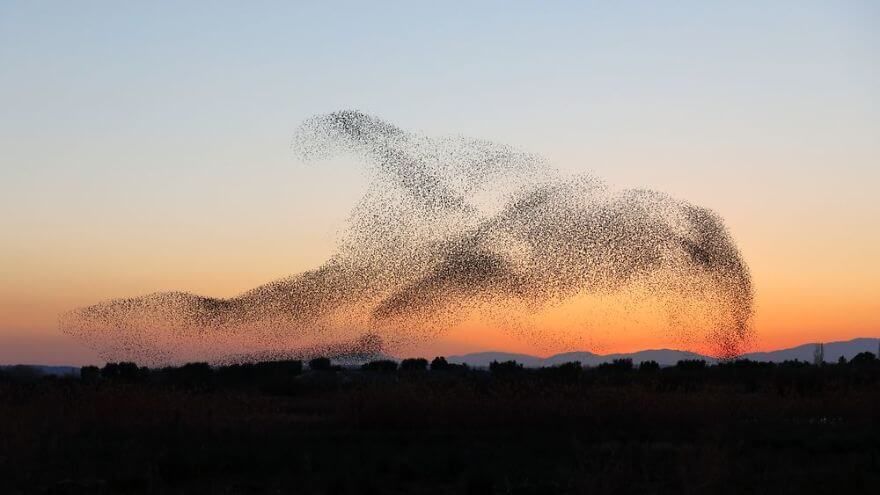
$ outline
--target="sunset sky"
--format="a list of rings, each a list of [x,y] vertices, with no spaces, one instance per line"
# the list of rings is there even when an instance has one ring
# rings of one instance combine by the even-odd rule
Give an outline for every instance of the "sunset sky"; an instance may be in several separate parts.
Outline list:
[[[545,156],[566,172],[595,174],[615,187],[655,189],[712,209],[723,217],[751,270],[755,288],[755,351],[807,343],[880,336],[880,5],[868,2],[562,2],[549,9],[544,2],[435,2],[430,5],[317,2],[1,2],[0,8],[0,363],[80,364],[100,361],[96,355],[57,331],[58,313],[107,299],[175,289],[225,298],[269,281],[318,266],[332,255],[339,231],[367,181],[353,160],[303,165],[290,151],[290,138],[299,123],[312,115],[352,107],[427,134],[460,134],[504,143]],[[490,329],[464,325],[412,352],[428,355],[495,349],[540,354],[572,350],[561,345],[540,346]],[[626,334],[595,331],[593,350],[608,353],[677,344],[635,324]]]

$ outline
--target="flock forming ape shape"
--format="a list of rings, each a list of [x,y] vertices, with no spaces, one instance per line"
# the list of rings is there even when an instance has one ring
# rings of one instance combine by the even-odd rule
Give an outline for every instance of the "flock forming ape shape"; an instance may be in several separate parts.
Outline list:
[[[752,287],[748,269],[720,218],[710,210],[649,190],[612,190],[594,177],[565,177],[537,156],[491,142],[457,137],[436,138],[409,132],[359,111],[341,111],[308,119],[295,134],[292,147],[306,162],[341,154],[355,156],[366,165],[372,179],[364,196],[355,206],[335,254],[322,267],[266,284],[226,300],[178,292],[158,293],[130,299],[117,299],[62,314],[60,328],[112,361],[128,360],[155,365],[197,360],[219,363],[318,356],[366,356],[399,351],[437,337],[454,325],[476,317],[538,345],[556,339],[560,330],[542,324],[534,315],[583,295],[611,296],[627,292],[644,294],[657,300],[671,323],[687,329],[676,334],[682,345],[704,349],[724,358],[738,354],[751,337]],[[567,334],[589,335],[591,325],[566,329]]]

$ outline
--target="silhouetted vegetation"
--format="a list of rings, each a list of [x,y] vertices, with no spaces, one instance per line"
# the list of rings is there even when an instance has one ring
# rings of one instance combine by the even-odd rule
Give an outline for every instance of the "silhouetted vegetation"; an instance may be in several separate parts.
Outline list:
[[[598,369],[604,371],[623,372],[627,372],[633,370],[633,363],[632,359],[615,359],[607,363],[603,363],[598,366]]]
[[[498,376],[508,376],[516,374],[524,370],[523,365],[515,361],[506,361],[500,362],[496,361],[492,361],[489,366],[489,369],[492,374]]]
[[[360,367],[364,371],[373,371],[390,373],[398,370],[398,362],[391,360],[376,360],[364,364]]]
[[[583,370],[581,363],[577,362],[568,362],[555,366],[542,368],[540,372],[542,374],[544,379],[552,380],[557,382],[576,383],[581,377]]]
[[[107,363],[101,370],[101,376],[106,379],[113,380],[117,380],[133,382],[146,375],[150,371],[146,368],[140,369],[135,363],[129,362],[121,362],[117,363]]]
[[[652,373],[656,372],[660,370],[660,365],[656,361],[650,360],[642,361],[639,365],[639,371],[643,373]]]
[[[77,376],[48,376],[29,366],[0,368],[0,493],[148,493],[152,492],[351,493],[674,493],[840,493],[869,492],[880,483],[880,432],[875,428],[880,414],[880,360],[866,352],[848,362],[816,365],[797,360],[778,364],[739,360],[710,365],[702,361],[683,361],[670,367],[620,360],[591,369],[574,362],[533,370],[514,362],[495,362],[487,369],[472,369],[443,360],[374,361],[361,367],[341,367],[324,358],[310,361],[307,371],[299,360],[214,367],[201,362],[154,370],[123,362],[82,368]]]
[[[0,380],[3,380],[11,382],[30,382],[38,380],[42,377],[42,373],[37,369],[33,367],[25,365],[14,365],[0,368]]]
[[[313,371],[328,371],[333,369],[330,359],[325,357],[317,357],[309,361],[309,369]]]
[[[101,370],[96,366],[85,366],[80,369],[80,376],[82,381],[86,383],[96,383],[101,377]]]
[[[423,371],[427,370],[428,365],[428,361],[423,358],[412,358],[402,360],[400,364],[400,369],[403,371]]]
[[[685,371],[700,371],[705,369],[707,364],[705,360],[697,359],[693,359],[691,360],[681,360],[676,363],[675,367],[680,370]]]
[[[440,371],[448,369],[451,365],[447,362],[446,358],[441,356],[442,357],[436,357],[430,362],[430,367],[432,371]]]
[[[850,364],[859,366],[864,365],[872,365],[876,364],[876,359],[874,354],[869,352],[863,352],[854,356],[850,362]]]

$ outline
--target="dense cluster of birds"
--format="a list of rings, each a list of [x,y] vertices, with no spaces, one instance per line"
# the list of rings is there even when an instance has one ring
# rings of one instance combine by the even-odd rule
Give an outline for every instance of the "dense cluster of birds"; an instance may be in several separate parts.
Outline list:
[[[539,157],[491,142],[460,137],[431,137],[407,131],[359,111],[341,111],[307,119],[294,136],[293,149],[309,163],[340,154],[354,156],[367,167],[371,183],[351,214],[335,255],[319,268],[263,285],[233,298],[223,299],[173,292],[105,302],[69,312],[61,316],[61,328],[112,361],[130,360],[150,364],[172,363],[194,359],[221,362],[328,355],[355,355],[393,351],[434,338],[452,326],[475,315],[533,342],[552,340],[554,331],[532,316],[580,295],[613,295],[636,289],[658,301],[676,325],[687,313],[687,330],[676,335],[686,343],[722,356],[736,356],[751,337],[752,287],[748,269],[720,218],[710,210],[649,190],[613,190],[594,177],[566,177]],[[589,332],[587,327],[566,332]]]

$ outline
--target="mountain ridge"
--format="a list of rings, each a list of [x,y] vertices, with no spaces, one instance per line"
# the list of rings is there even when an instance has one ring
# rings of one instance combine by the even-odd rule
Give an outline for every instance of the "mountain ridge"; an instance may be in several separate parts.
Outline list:
[[[545,358],[528,354],[497,351],[487,351],[447,356],[447,361],[456,364],[466,364],[472,367],[481,368],[488,367],[492,361],[516,361],[528,368],[559,365],[568,362],[579,362],[585,366],[594,366],[617,359],[632,359],[636,365],[644,361],[652,360],[663,366],[671,366],[684,359],[701,359],[711,363],[718,362],[716,358],[688,351],[662,348],[660,349],[646,349],[629,353],[598,354],[588,351],[573,351],[555,354]],[[849,340],[824,343],[825,362],[832,363],[843,357],[848,360],[860,352],[880,353],[880,337],[859,337]],[[788,360],[798,360],[812,362],[816,343],[806,343],[789,348],[743,354],[739,359],[746,359],[776,363]],[[35,364],[1,364],[0,370],[22,367],[30,368],[43,374],[60,376],[78,373],[80,366],[39,365]],[[331,361],[344,366],[355,366],[372,360],[385,359],[399,361],[403,358],[378,353],[374,354],[332,356]]]
[[[486,367],[493,361],[503,361],[514,360],[528,367],[552,366],[567,362],[577,361],[586,366],[594,366],[617,359],[632,359],[635,364],[650,360],[656,361],[662,366],[671,366],[684,359],[701,359],[711,363],[718,362],[717,358],[688,351],[662,348],[664,349],[648,349],[627,353],[598,354],[587,351],[575,351],[556,354],[544,358],[526,354],[489,351],[448,356],[447,361],[457,364],[466,364],[473,367]],[[877,355],[880,350],[880,338],[868,337],[860,337],[849,340],[824,343],[825,362],[836,362],[841,356],[848,360],[860,352],[871,352]],[[771,351],[765,351],[742,354],[739,359],[748,359],[756,361],[779,362],[790,360],[812,361],[816,343],[806,343],[797,346]]]

